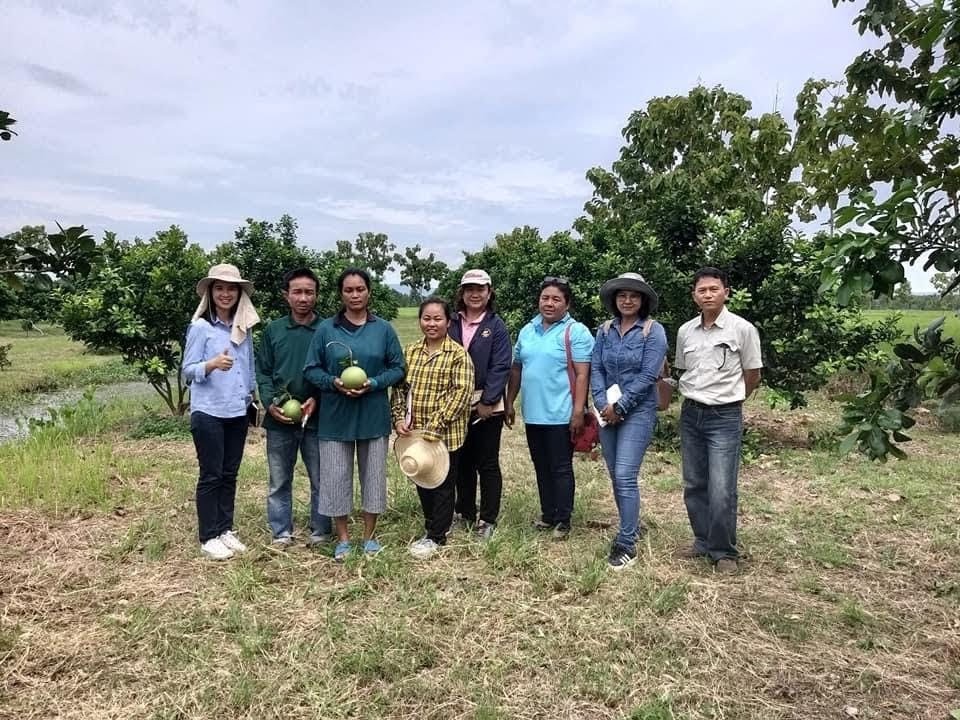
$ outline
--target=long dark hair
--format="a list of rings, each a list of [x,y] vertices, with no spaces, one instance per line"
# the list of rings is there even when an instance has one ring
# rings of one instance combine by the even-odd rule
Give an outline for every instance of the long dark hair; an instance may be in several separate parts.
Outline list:
[[[216,308],[213,297],[213,287],[216,282],[223,282],[234,286],[239,290],[236,302],[230,309],[230,317],[231,321],[235,317],[239,304],[244,292],[243,288],[240,284],[222,280],[213,280],[208,284],[206,292],[207,302],[207,320],[212,326],[217,319]]]

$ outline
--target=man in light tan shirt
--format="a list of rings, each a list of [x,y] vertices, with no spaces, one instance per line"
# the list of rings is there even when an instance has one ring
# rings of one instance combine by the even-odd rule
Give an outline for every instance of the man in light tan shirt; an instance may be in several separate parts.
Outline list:
[[[701,311],[700,315],[681,326],[677,337],[675,366],[683,371],[679,381],[679,389],[684,398],[680,426],[684,500],[694,536],[693,546],[681,553],[685,557],[709,557],[719,572],[736,572],[738,554],[736,546],[737,482],[742,436],[742,403],[760,383],[762,363],[758,331],[750,322],[728,310],[725,304],[729,296],[729,286],[726,274],[717,268],[704,267],[694,275],[693,299]]]

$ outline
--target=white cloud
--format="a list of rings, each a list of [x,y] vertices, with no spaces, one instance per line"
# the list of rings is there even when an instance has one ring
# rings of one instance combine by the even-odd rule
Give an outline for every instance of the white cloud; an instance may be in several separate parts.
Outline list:
[[[245,217],[274,219],[286,211],[298,216],[313,245],[323,246],[367,228],[386,231],[396,238],[428,236],[449,255],[476,247],[517,225],[541,223],[547,232],[568,227],[590,195],[585,169],[614,161],[622,140],[618,133],[630,113],[655,95],[684,93],[694,82],[722,83],[752,99],[758,112],[769,109],[777,92],[785,109],[808,75],[836,77],[865,43],[849,26],[853,8],[792,0],[736,0],[558,1],[500,0],[478,3],[403,2],[331,3],[116,0],[98,2],[6,0],[0,62],[4,106],[18,119],[20,136],[0,149],[5,174],[0,225],[90,218],[124,233],[176,222],[208,244],[222,240],[222,226],[240,224]]]

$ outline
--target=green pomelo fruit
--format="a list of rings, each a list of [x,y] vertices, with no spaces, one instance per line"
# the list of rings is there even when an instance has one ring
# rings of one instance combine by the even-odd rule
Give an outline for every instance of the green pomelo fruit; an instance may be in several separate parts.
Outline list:
[[[345,369],[341,375],[340,379],[344,386],[349,389],[360,389],[367,380],[367,375],[361,367],[357,366],[350,366]]]
[[[300,402],[295,399],[288,399],[281,407],[281,412],[287,417],[294,421],[300,420],[302,413],[302,407]]]

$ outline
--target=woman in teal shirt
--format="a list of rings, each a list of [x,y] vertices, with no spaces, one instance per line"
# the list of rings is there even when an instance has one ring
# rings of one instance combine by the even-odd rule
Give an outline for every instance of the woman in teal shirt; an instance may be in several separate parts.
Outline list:
[[[319,488],[319,512],[333,518],[338,539],[334,552],[335,561],[344,562],[351,549],[347,520],[353,509],[353,469],[355,456],[359,467],[363,516],[362,550],[370,557],[382,549],[374,534],[378,515],[385,511],[387,499],[386,465],[391,423],[387,389],[404,378],[403,349],[391,324],[369,312],[370,275],[360,268],[348,268],[338,277],[338,287],[343,305],[339,312],[318,326],[307,355],[304,376],[322,393],[318,411],[318,430],[320,465],[323,470]],[[338,379],[344,368],[351,360],[364,370],[368,379],[359,389],[349,389]]]

